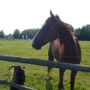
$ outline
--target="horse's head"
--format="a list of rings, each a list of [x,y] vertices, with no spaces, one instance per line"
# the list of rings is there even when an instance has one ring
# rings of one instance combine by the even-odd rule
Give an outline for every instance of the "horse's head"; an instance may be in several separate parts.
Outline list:
[[[60,33],[63,33],[65,31],[63,29],[64,25],[62,21],[60,19],[58,15],[54,16],[56,15],[53,15],[52,11],[50,11],[50,15],[51,15],[46,21],[45,23],[40,30],[36,35],[33,40],[32,46],[37,49],[41,49],[41,47],[49,42],[54,40],[59,37]]]

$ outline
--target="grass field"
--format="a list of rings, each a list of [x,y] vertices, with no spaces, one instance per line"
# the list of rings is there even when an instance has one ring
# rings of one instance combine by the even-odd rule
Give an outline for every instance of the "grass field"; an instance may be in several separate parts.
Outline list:
[[[4,79],[10,81],[11,74],[12,73],[8,71],[9,66],[17,64],[24,66],[25,66],[26,74],[26,79],[25,86],[37,89],[38,90],[59,90],[57,89],[58,83],[58,69],[56,69],[54,68],[51,74],[51,78],[53,78],[48,82],[45,81],[45,77],[47,73],[47,67],[46,67],[35,65],[26,64],[10,62],[4,61],[0,61],[0,79]],[[0,54],[5,55],[15,56],[28,57],[41,59],[45,59],[47,60],[48,56],[47,58],[48,45],[47,45],[42,48],[42,50],[37,51],[32,48],[31,45],[31,41],[29,40],[0,40]],[[78,72],[76,79],[75,88],[75,90],[90,90],[90,73]],[[90,42],[88,41],[80,41],[80,43],[82,50],[82,59],[81,64],[88,65],[90,65]],[[65,90],[69,90],[70,86],[69,87],[70,70],[67,70],[65,73],[64,80]],[[3,85],[0,84],[0,90],[9,90],[8,87],[9,86]]]

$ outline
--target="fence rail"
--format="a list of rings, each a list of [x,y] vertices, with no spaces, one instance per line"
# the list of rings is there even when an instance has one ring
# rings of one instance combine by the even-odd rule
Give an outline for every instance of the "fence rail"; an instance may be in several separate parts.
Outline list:
[[[8,61],[12,62],[16,62],[30,64],[39,65],[43,66],[47,66],[57,68],[69,69],[72,70],[70,69],[75,70],[76,70],[84,72],[90,72],[90,66],[81,65],[77,64],[66,63],[51,61],[44,60],[36,59],[28,58],[22,57],[10,56],[0,55],[0,60]]]
[[[22,63],[31,64],[45,66],[57,68],[61,68],[65,69],[76,70],[84,72],[90,72],[90,66],[81,65],[77,64],[66,63],[51,61],[45,60],[35,59],[22,57],[10,56],[0,55],[0,60],[13,62],[17,62]],[[11,82],[8,82],[4,80],[0,80],[0,83],[6,84],[10,86],[12,86],[19,89],[24,90],[35,90],[33,89],[27,88],[16,84]]]
[[[14,87],[21,90],[36,90],[34,89],[25,87],[15,83],[6,81],[7,80],[0,80],[0,83],[3,84],[10,85],[8,86]]]

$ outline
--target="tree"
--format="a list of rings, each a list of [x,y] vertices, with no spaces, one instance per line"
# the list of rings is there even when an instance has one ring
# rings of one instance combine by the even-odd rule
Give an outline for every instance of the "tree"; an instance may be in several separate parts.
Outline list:
[[[79,28],[75,30],[76,35],[79,40],[81,39],[80,33],[81,35],[81,29]]]
[[[32,39],[39,30],[40,29],[29,29],[22,31],[21,35],[22,37],[22,39]]]
[[[0,32],[0,38],[5,38],[5,34],[2,29]]]
[[[13,39],[13,35],[12,34],[8,34],[7,36],[6,34],[6,39]]]
[[[75,30],[76,34],[76,36],[77,36],[79,40],[90,40],[90,25],[85,25],[87,26],[83,26],[82,28],[79,28]]]
[[[16,39],[20,39],[20,31],[17,29],[16,29],[13,34],[13,38]]]

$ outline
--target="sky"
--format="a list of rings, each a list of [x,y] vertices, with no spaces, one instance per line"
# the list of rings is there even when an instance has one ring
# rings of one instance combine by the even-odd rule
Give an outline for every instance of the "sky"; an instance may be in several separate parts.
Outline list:
[[[0,30],[2,30],[7,34],[13,33],[15,29],[20,29],[18,30],[22,31],[26,29],[37,28],[41,28],[45,21],[50,15],[50,13],[49,15],[50,9],[51,9],[55,16],[56,15],[58,14],[62,21],[63,21],[70,24],[75,28],[78,28],[84,26],[82,25],[90,24],[90,0],[0,0]]]

